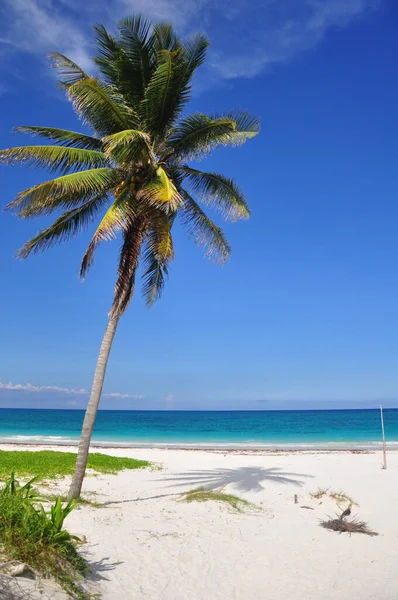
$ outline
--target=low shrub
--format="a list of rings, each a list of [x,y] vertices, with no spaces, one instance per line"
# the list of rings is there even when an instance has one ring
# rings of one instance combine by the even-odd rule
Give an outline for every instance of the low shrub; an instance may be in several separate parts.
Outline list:
[[[20,486],[13,472],[0,491],[0,542],[3,552],[11,559],[20,561],[27,564],[31,569],[45,576],[52,576],[75,600],[86,600],[90,598],[81,585],[82,578],[87,569],[87,563],[78,553],[75,546],[75,538],[64,527],[65,518],[73,509],[76,504],[72,501],[63,506],[60,498],[52,505],[48,513],[37,500],[37,496],[32,487],[32,480],[24,486]]]

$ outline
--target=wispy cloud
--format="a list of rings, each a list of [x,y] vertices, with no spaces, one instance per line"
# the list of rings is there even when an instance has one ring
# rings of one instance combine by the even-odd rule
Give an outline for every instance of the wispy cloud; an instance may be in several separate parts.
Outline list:
[[[82,388],[77,389],[73,388],[68,388],[56,386],[42,385],[39,386],[28,383],[24,384],[17,383],[15,384],[11,382],[5,383],[0,379],[0,390],[4,390],[19,391],[35,393],[48,393],[46,392],[76,395],[88,395],[89,393],[86,389]],[[144,395],[119,393],[107,393],[103,394],[103,397],[114,398],[124,398],[143,399]]]
[[[117,399],[126,398],[142,399],[146,397],[143,395],[134,394],[118,393],[107,393],[102,395],[105,397],[112,398],[119,398]]]
[[[71,388],[67,388],[56,386],[36,386],[29,383],[25,384],[15,384],[11,382],[5,383],[4,384],[0,378],[0,389],[8,390],[21,391],[34,392],[32,393],[43,392],[60,392],[70,394],[87,394],[88,392],[83,388],[77,389]]]
[[[81,25],[85,21],[79,19],[79,15],[70,10],[69,3],[50,0],[4,0],[2,31],[0,41],[3,51],[10,50],[25,52],[38,55],[44,57],[49,51],[59,51],[65,53],[83,68],[88,70],[92,65],[89,48],[90,42],[90,31]]]
[[[174,407],[175,401],[173,395],[170,394],[166,396],[164,400],[165,400],[165,408],[168,410],[172,410]]]
[[[218,45],[210,57],[212,69],[225,79],[250,78],[277,64],[286,63],[320,43],[331,29],[345,27],[368,10],[376,8],[377,0],[283,0],[264,0],[254,4],[243,2],[236,6],[227,24],[228,13],[224,19],[225,27],[221,27],[222,35],[222,44]],[[241,40],[239,44],[234,43],[234,40]]]
[[[221,0],[137,0],[88,0],[83,3],[77,0],[4,0],[2,31],[0,35],[0,47],[43,56],[50,51],[60,51],[68,55],[85,69],[91,69],[92,35],[91,24],[102,22],[109,27],[128,14],[140,12],[155,20],[170,20],[182,34],[189,34],[198,30],[205,31],[212,41],[207,71],[204,75],[214,81],[218,79],[231,80],[241,77],[250,78],[279,63],[284,63],[317,45],[332,28],[345,27],[369,10],[374,10],[382,0],[282,0],[259,0],[254,3],[248,0],[232,0],[227,3]]]

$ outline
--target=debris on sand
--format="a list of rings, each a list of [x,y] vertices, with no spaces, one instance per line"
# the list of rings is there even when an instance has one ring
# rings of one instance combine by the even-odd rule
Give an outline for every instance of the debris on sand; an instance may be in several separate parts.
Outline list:
[[[370,529],[367,523],[354,518],[349,520],[348,519],[339,517],[339,518],[332,519],[321,521],[320,526],[327,529],[341,533],[345,532],[350,534],[355,533],[359,533],[371,536],[377,536],[378,533]]]

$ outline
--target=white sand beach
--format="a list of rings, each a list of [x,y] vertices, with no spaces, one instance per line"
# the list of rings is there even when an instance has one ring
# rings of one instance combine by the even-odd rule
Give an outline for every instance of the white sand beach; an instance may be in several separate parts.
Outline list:
[[[162,465],[162,470],[124,471],[118,474],[85,478],[84,494],[103,505],[99,508],[80,506],[67,518],[67,528],[73,533],[87,535],[87,542],[82,549],[94,572],[92,586],[107,600],[284,600],[294,598],[298,600],[392,600],[398,597],[398,579],[396,575],[398,560],[398,452],[388,454],[388,470],[381,470],[381,453],[304,452],[290,453],[195,451],[167,449],[100,449],[110,454],[146,459]],[[360,505],[351,511],[380,534],[376,537],[327,531],[319,526],[319,521],[338,512],[336,502],[330,498],[315,500],[309,495],[319,488],[344,492]],[[259,507],[242,513],[233,512],[228,506],[213,502],[188,504],[181,501],[180,492],[207,485],[240,496]],[[67,484],[65,480],[56,488],[64,490]]]

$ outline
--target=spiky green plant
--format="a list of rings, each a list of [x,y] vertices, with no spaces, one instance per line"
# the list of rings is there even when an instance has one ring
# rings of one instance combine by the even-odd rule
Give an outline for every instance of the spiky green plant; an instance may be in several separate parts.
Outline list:
[[[149,306],[160,296],[173,254],[172,227],[177,214],[196,243],[205,248],[206,255],[221,263],[230,255],[230,247],[221,229],[205,213],[198,202],[219,209],[227,221],[249,218],[249,209],[243,194],[233,180],[218,173],[201,171],[186,163],[205,157],[218,146],[239,145],[258,133],[259,121],[243,111],[208,116],[199,112],[188,115],[183,112],[190,98],[192,76],[205,59],[208,41],[202,34],[184,42],[175,34],[171,25],[163,23],[152,25],[140,16],[126,18],[119,25],[116,39],[101,25],[96,27],[97,54],[95,61],[101,78],[90,76],[68,58],[58,53],[52,55],[66,93],[79,117],[93,131],[90,135],[54,128],[31,126],[18,127],[17,131],[45,137],[56,145],[25,146],[3,150],[0,155],[1,162],[40,166],[58,173],[57,177],[21,192],[7,207],[23,219],[61,212],[51,226],[41,231],[18,251],[21,258],[68,240],[104,212],[81,263],[80,276],[84,278],[92,264],[96,248],[103,241],[113,239],[120,233],[123,240],[112,307],[99,355],[90,399],[84,421],[75,473],[69,498],[80,496],[92,431],[101,395],[108,357],[118,322],[132,298],[139,261],[143,267],[143,292]]]

